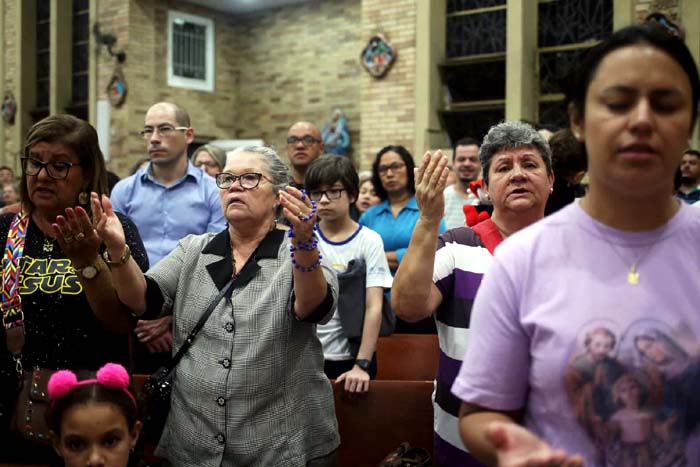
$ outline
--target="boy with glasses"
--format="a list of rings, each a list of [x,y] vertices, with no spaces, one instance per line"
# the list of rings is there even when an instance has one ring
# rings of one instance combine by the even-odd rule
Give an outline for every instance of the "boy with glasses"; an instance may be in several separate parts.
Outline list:
[[[317,326],[317,334],[323,346],[325,361],[324,369],[328,377],[344,384],[345,390],[352,392],[366,392],[369,388],[369,380],[376,375],[376,359],[374,355],[382,318],[383,290],[392,286],[392,280],[381,237],[369,228],[361,226],[350,217],[350,207],[356,200],[359,188],[359,177],[348,158],[335,156],[322,156],[309,165],[305,181],[309,197],[317,204],[319,222],[317,227],[319,247],[325,261],[340,274],[346,272],[352,260],[364,260],[365,266],[365,306],[361,337],[358,343],[349,341],[344,330],[338,310],[327,324]],[[341,284],[339,307],[342,303],[342,297],[345,292]]]

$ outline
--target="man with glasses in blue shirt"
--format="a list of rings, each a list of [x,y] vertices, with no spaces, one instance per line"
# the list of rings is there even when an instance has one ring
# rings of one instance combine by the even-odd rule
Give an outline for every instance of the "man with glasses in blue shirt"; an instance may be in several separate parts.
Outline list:
[[[147,166],[116,184],[110,196],[114,210],[130,217],[138,228],[149,258],[151,268],[176,246],[178,241],[188,235],[222,231],[226,226],[219,198],[219,191],[213,178],[191,164],[187,156],[187,146],[193,141],[194,133],[187,111],[172,103],[162,102],[154,105],[146,112],[144,128],[139,132],[146,142],[150,161]],[[153,352],[169,351],[171,343],[170,336],[170,317],[148,322],[140,321],[135,330],[137,336]]]
[[[286,151],[289,161],[292,178],[290,185],[298,189],[304,188],[304,179],[308,166],[322,154],[324,150],[324,146],[321,137],[321,133],[317,126],[309,122],[300,121],[291,126],[288,131],[287,140]]]

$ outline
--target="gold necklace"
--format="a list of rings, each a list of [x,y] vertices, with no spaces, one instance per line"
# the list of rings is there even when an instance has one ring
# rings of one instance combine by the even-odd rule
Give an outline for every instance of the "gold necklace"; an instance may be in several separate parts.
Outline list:
[[[635,286],[639,284],[640,278],[640,274],[638,270],[638,267],[641,263],[648,255],[654,247],[660,240],[663,235],[663,233],[658,237],[655,240],[637,259],[629,266],[627,274],[627,283]],[[610,246],[621,261],[625,264],[627,264],[626,260],[614,244],[605,238],[605,240]]]

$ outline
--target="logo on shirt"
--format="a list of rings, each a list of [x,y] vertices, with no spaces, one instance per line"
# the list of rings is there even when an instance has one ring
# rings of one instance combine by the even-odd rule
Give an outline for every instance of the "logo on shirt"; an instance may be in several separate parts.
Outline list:
[[[610,322],[594,322],[580,332],[577,351],[567,366],[564,379],[566,390],[577,420],[586,432],[596,448],[597,462],[603,465],[628,466],[665,466],[686,465],[685,447],[690,437],[696,436],[700,412],[700,366],[696,349],[695,356],[681,337],[664,323],[650,320],[634,322],[622,333]]]
[[[22,258],[20,278],[20,295],[29,295],[37,292],[41,292],[47,294],[53,294],[57,293],[69,295],[76,295],[81,293],[83,289],[69,259],[36,259],[26,256]]]

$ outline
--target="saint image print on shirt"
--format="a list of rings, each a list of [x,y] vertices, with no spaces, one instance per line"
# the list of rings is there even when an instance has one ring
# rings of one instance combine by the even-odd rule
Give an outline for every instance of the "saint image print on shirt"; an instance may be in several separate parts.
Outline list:
[[[608,321],[591,322],[580,331],[574,352],[567,365],[564,377],[564,385],[576,419],[588,435],[596,449],[597,464],[625,467],[687,465],[686,450],[689,444],[700,442],[697,430],[700,417],[700,378],[699,351],[683,341],[697,342],[693,339],[683,339],[666,324],[656,320],[641,320],[631,324],[621,333],[619,325]]]

